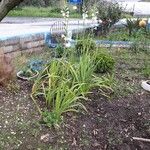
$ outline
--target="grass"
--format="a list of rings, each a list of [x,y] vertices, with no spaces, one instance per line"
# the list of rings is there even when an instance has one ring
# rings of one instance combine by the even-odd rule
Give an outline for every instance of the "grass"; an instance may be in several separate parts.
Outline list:
[[[116,81],[116,85],[114,88],[114,96],[117,97],[122,97],[135,93],[139,92],[141,90],[140,83],[142,80],[146,80],[149,78],[147,78],[149,71],[146,67],[150,64],[150,53],[138,52],[140,53],[134,53],[130,51],[124,49],[119,49],[117,50],[112,50],[110,53],[113,55],[116,62],[115,75]],[[145,65],[145,60],[146,62],[146,66]]]
[[[46,8],[40,7],[24,7],[20,8],[16,8],[9,12],[8,16],[19,17],[49,17],[58,18],[62,18],[62,16],[60,10],[55,8],[47,7]],[[80,14],[75,12],[76,11],[73,11],[70,13],[70,17],[73,18],[81,18],[81,15]]]
[[[114,31],[112,31],[108,34],[105,36],[100,36],[99,39],[102,39],[116,41],[141,41],[142,43],[143,39],[148,42],[150,42],[150,30],[147,30],[147,32],[143,31],[145,30],[140,30],[136,32],[134,32],[130,37],[126,29],[118,29]]]

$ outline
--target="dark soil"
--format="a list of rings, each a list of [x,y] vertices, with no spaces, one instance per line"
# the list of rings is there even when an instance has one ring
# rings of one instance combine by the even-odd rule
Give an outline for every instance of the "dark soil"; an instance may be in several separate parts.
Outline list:
[[[67,114],[64,119],[64,123],[61,124],[61,128],[57,129],[51,129],[37,123],[40,119],[35,108],[33,103],[29,97],[29,91],[31,90],[31,86],[27,82],[23,82],[19,81],[20,87],[19,93],[6,92],[6,89],[0,88],[1,93],[0,96],[1,104],[6,108],[0,107],[1,119],[1,139],[5,144],[0,143],[2,148],[7,148],[7,150],[16,149],[24,150],[31,149],[35,150],[39,148],[43,150],[53,149],[60,150],[58,149],[79,150],[135,150],[150,150],[150,143],[137,141],[133,141],[132,137],[137,137],[150,139],[150,94],[143,91],[124,97],[117,99],[111,99],[111,101],[102,96],[97,89],[93,90],[93,93],[89,95],[89,100],[84,103],[88,111],[83,113],[77,114]],[[15,123],[16,119],[13,114],[16,114],[16,110],[14,110],[19,104],[18,115],[19,120],[23,119],[23,124],[20,129],[19,122]],[[4,139],[4,133],[8,133],[10,132],[14,132],[12,139],[16,140],[16,142],[10,140],[6,141]],[[19,140],[21,141],[18,147],[14,146],[17,145]],[[8,122],[6,124],[6,118],[8,118]],[[45,138],[41,139],[42,135]],[[4,124],[2,120],[5,120]],[[27,98],[25,100],[24,96]]]
[[[19,80],[15,83],[9,84],[7,88],[1,87],[0,85],[0,104],[1,102],[0,111],[0,150],[150,150],[150,142],[135,141],[132,137],[136,137],[150,139],[150,93],[145,91],[141,88],[140,83],[143,80],[148,80],[143,75],[141,71],[146,55],[149,60],[149,55],[142,54],[136,55],[129,55],[117,49],[117,55],[113,50],[116,61],[115,78],[117,84],[114,88],[114,94],[109,99],[101,95],[100,91],[98,89],[94,89],[92,93],[88,95],[89,100],[85,101],[84,104],[89,111],[76,114],[72,113],[68,113],[64,115],[64,120],[58,129],[49,128],[40,123],[41,119],[35,106],[30,97],[31,89],[32,85],[28,82],[24,82]]]

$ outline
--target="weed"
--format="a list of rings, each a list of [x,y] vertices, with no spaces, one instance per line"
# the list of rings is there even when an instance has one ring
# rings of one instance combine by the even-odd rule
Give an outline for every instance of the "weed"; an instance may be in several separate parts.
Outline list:
[[[94,62],[95,60],[95,67],[96,65],[95,72],[98,73],[106,73],[112,71],[114,67],[115,63],[114,59],[108,54],[104,53],[100,53],[96,54],[95,58]]]

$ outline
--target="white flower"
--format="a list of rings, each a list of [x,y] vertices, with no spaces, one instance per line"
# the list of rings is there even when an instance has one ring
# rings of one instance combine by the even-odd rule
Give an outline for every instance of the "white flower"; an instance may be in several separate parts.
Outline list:
[[[87,17],[89,16],[85,13],[82,14],[83,19],[89,18]]]
[[[95,17],[95,15],[96,14],[92,13],[92,17]]]
[[[66,14],[66,17],[69,18],[69,14]]]
[[[77,10],[77,6],[73,6],[73,10]]]
[[[62,33],[61,38],[65,38],[65,35],[63,34]]]
[[[62,13],[62,16],[65,17],[66,16],[65,13]]]
[[[68,43],[65,43],[65,47],[67,48],[71,47],[71,43],[70,42],[66,42]]]
[[[66,14],[69,14],[69,11],[67,11]]]

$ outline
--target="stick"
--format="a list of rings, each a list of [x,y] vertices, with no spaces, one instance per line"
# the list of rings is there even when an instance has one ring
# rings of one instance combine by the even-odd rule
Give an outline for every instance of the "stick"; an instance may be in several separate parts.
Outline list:
[[[141,141],[146,142],[150,142],[150,139],[143,138],[133,137],[133,140]]]

